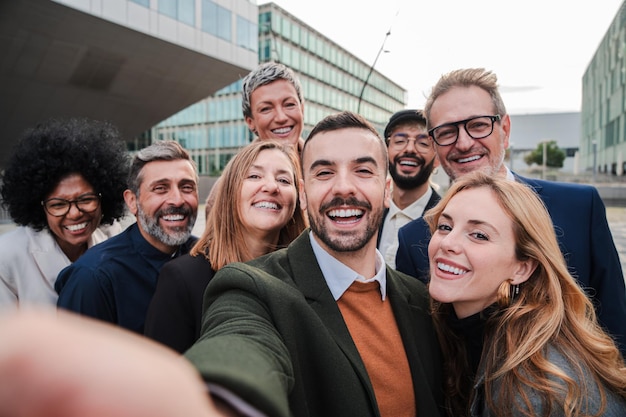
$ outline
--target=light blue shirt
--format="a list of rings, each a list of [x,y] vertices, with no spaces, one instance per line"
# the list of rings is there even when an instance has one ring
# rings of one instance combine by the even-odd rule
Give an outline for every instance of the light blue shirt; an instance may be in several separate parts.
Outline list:
[[[380,252],[376,249],[375,276],[369,279],[359,274],[335,258],[321,247],[313,233],[309,231],[309,236],[314,254],[317,260],[326,282],[336,302],[352,284],[356,280],[365,283],[378,280],[382,299],[384,302],[386,295],[386,268],[383,257]]]

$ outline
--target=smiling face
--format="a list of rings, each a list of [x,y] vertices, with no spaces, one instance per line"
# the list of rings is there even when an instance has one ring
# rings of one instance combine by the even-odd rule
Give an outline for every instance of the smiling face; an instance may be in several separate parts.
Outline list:
[[[302,207],[307,209],[311,228],[323,247],[341,261],[342,253],[363,250],[375,250],[377,231],[382,219],[383,211],[388,202],[389,183],[386,179],[386,168],[387,160],[380,139],[366,129],[354,128],[345,128],[336,130],[322,132],[309,139],[303,154],[304,190],[301,194]]]
[[[101,206],[91,213],[85,213],[80,211],[75,204],[71,204],[70,209],[66,215],[58,217],[52,216],[46,212],[46,217],[49,229],[53,234],[60,247],[70,260],[74,260],[87,249],[87,243],[91,235],[99,225],[102,215]],[[68,200],[75,200],[87,194],[97,193],[81,174],[71,174],[61,180],[45,199],[58,198]]]
[[[490,175],[506,175],[506,169],[504,165],[505,152],[509,145],[510,119],[508,115],[502,115],[502,120],[494,123],[493,133],[482,139],[473,139],[468,135],[463,126],[459,126],[459,135],[455,144],[448,146],[441,146],[435,145],[441,166],[453,181],[467,173],[479,170]],[[495,115],[494,105],[489,94],[481,88],[476,86],[464,87],[457,86],[436,98],[431,108],[429,126],[433,128],[441,125],[471,118],[476,116]]]
[[[280,79],[257,88],[251,93],[250,100],[252,117],[245,118],[248,127],[261,139],[274,139],[296,147],[304,126],[303,117],[304,112],[303,105],[299,100],[296,90],[292,84],[286,80]]]
[[[125,191],[124,196],[129,209],[137,218],[142,236],[155,247],[165,253],[172,253],[189,238],[196,218],[198,203],[196,171],[188,160],[178,160],[158,160],[147,163],[142,169],[140,174],[141,182],[138,195],[129,190]]]
[[[260,152],[253,164],[249,169],[243,181],[240,196],[240,217],[247,235],[253,237],[273,236],[277,242],[280,230],[292,218],[296,205],[297,194],[294,171],[291,163],[286,154],[278,149],[267,149]]]
[[[451,198],[437,221],[437,228],[431,239],[428,249],[431,275],[429,291],[432,298],[443,303],[452,303],[458,317],[463,318],[478,312],[497,301],[497,292],[501,283],[508,280],[513,284],[519,284],[527,280],[534,269],[533,261],[520,261],[515,257],[516,241],[513,229],[513,223],[501,207],[492,190],[486,187],[480,187],[463,190]]]
[[[433,170],[438,164],[434,148],[429,137],[425,126],[414,123],[409,124],[403,124],[398,126],[392,130],[388,143],[389,171],[395,185],[402,189],[414,189],[428,182]],[[402,148],[393,145],[396,138],[402,138],[409,139],[409,143]]]

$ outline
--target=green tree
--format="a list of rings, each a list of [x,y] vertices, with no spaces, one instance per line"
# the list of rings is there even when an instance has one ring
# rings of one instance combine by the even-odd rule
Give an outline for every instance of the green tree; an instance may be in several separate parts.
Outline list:
[[[547,167],[555,168],[559,168],[563,167],[563,162],[566,156],[565,152],[557,147],[556,141],[550,141],[546,143],[546,148],[547,158],[546,163]],[[541,166],[543,165],[543,160],[544,144],[539,142],[536,149],[524,157],[524,161],[530,166],[534,163]]]

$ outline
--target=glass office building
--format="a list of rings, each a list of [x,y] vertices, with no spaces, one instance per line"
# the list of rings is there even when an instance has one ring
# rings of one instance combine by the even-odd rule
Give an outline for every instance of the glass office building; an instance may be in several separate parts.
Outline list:
[[[582,166],[591,171],[595,165],[598,172],[622,176],[626,170],[626,13],[626,2],[624,2],[611,24],[583,76],[581,117],[582,121],[582,135],[580,147],[580,153]]]
[[[382,131],[390,115],[406,106],[407,91],[375,70],[369,76],[371,64],[364,62],[274,3],[268,3],[258,6],[258,25],[248,25],[245,34],[251,38],[258,35],[257,46],[259,62],[275,61],[283,63],[295,71],[302,84],[305,101],[305,137],[314,125],[328,114],[344,110],[357,111],[378,127]],[[253,136],[244,121],[241,108],[241,79],[222,89],[215,94],[183,110],[158,124],[151,131],[153,138],[158,140],[171,139],[177,140],[191,152],[202,175],[217,175],[237,151],[252,140]]]

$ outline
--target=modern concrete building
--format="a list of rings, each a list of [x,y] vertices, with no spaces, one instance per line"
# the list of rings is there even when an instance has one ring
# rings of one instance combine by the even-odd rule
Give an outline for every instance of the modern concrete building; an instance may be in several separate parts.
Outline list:
[[[582,81],[582,138],[580,146],[581,160],[582,165],[592,172],[594,164],[598,172],[620,176],[624,175],[626,155],[626,1],[617,13],[586,70]]]
[[[382,131],[391,114],[407,105],[407,91],[372,68],[372,63],[364,62],[296,17],[273,3],[259,5],[258,22],[259,37],[258,42],[259,62],[275,61],[283,63],[295,71],[302,84],[305,101],[305,137],[315,123],[329,114],[344,110],[357,111],[377,126]],[[191,151],[202,174],[217,174],[222,170],[228,160],[243,146],[254,138],[244,122],[241,107],[241,79],[160,123],[151,130],[154,139],[175,139]],[[249,71],[242,71],[240,77],[245,76]]]
[[[24,129],[50,117],[87,117],[111,121],[118,126],[126,138],[136,138],[130,149],[146,146],[152,140],[139,136],[165,118],[232,83],[257,65],[258,55],[258,9],[254,0],[1,0],[0,5],[0,128],[2,135],[0,145],[0,169],[18,137]]]

